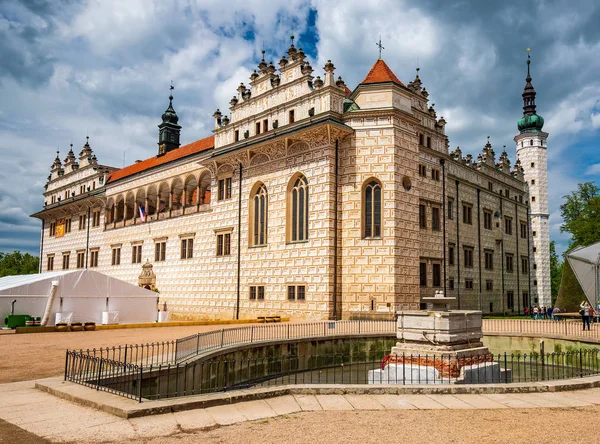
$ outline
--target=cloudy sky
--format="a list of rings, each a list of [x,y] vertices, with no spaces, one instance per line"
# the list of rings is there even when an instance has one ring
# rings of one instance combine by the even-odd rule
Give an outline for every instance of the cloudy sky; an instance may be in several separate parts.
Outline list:
[[[489,135],[497,154],[504,144],[514,162],[516,123],[522,113],[522,93],[526,71],[526,48],[531,46],[533,83],[537,92],[538,112],[545,117],[548,142],[552,236],[563,250],[569,239],[559,231],[561,197],[575,188],[578,182],[596,181],[600,173],[600,7],[598,1],[501,1],[301,0],[174,0],[86,0],[1,0],[0,9],[0,129],[0,252],[16,249],[38,254],[40,222],[27,216],[43,207],[43,188],[57,149],[64,160],[71,141],[77,155],[87,136],[101,164],[119,167],[156,154],[157,125],[168,102],[168,85],[172,79],[176,85],[174,106],[180,117],[183,144],[211,135],[214,109],[226,110],[238,84],[247,80],[260,58],[261,48],[267,50],[267,60],[277,62],[288,47],[290,33],[309,56],[318,76],[327,58],[334,62],[337,72],[352,89],[362,80],[379,55],[376,43],[381,33],[384,60],[406,84],[413,79],[416,65],[439,115],[446,117],[451,149],[459,145],[464,152],[479,153]]]

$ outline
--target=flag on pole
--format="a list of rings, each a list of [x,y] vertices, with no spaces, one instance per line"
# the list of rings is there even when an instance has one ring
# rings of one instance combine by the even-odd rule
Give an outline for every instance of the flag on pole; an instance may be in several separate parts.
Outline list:
[[[145,211],[140,205],[139,208],[140,218],[143,223],[146,222],[146,216],[147,216]]]

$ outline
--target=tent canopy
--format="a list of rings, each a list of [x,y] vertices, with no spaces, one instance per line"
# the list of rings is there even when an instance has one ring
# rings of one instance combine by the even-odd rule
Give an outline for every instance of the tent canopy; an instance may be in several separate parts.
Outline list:
[[[600,263],[600,242],[584,247],[580,247],[568,253],[567,258],[588,300],[592,306],[598,307],[598,293],[600,284],[599,281],[598,270]]]
[[[56,313],[68,312],[73,314],[73,321],[92,321],[101,323],[103,311],[119,311],[120,323],[135,322],[152,322],[156,320],[158,294],[154,292],[92,270],[62,271],[28,275],[0,277],[0,316],[10,313],[12,300],[16,300],[15,314],[28,314],[32,316],[43,316],[54,281],[58,283],[50,318],[53,323]]]

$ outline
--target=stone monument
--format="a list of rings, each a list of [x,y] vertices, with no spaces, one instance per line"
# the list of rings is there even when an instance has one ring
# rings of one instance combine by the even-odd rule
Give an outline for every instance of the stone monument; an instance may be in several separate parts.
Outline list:
[[[493,356],[482,342],[482,320],[480,311],[464,310],[448,310],[448,304],[455,301],[455,297],[445,297],[443,292],[437,292],[434,297],[423,297],[422,301],[431,305],[430,309],[418,311],[399,311],[397,321],[397,344],[384,359],[380,369],[369,371],[369,384],[414,384],[507,382],[511,374],[500,368],[499,364],[494,361]]]

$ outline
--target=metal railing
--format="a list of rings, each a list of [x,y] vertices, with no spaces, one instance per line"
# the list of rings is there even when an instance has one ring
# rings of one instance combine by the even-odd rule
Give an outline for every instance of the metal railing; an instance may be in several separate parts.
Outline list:
[[[583,325],[582,321],[560,320],[562,321],[550,320],[512,319],[482,319],[482,330],[484,334],[489,333],[527,333],[543,335],[549,335],[564,336],[580,338],[600,338],[600,323],[592,323],[590,330],[583,330]]]
[[[144,366],[174,363],[176,354],[176,341],[164,341],[160,342],[141,344],[129,344],[118,346],[80,350],[76,352],[93,358],[104,359],[125,364],[132,364]]]
[[[369,334],[394,334],[398,328],[395,320],[380,321],[370,320],[357,320],[353,321],[325,321],[305,323],[288,323],[234,328],[208,332],[189,336],[176,341],[176,347],[175,364],[185,359],[232,346],[278,340],[286,340],[340,336],[364,335]]]

